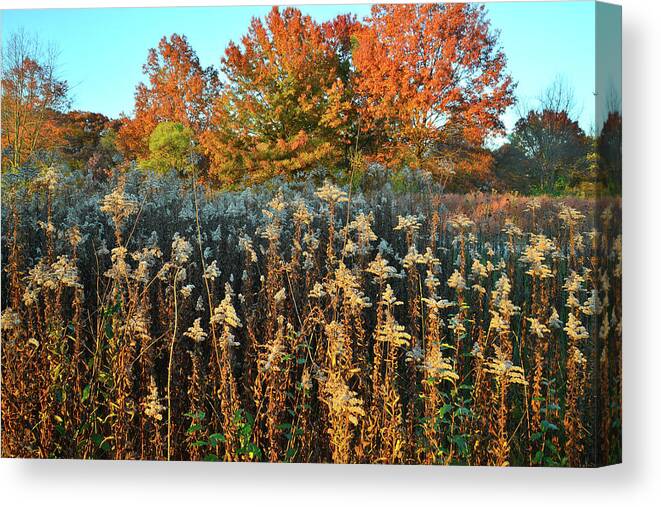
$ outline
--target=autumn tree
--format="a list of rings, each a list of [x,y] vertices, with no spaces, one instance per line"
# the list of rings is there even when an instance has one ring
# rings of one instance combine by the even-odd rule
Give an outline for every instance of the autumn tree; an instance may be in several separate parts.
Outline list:
[[[537,189],[544,192],[552,191],[562,182],[568,182],[572,175],[572,171],[579,169],[579,164],[583,163],[589,147],[588,138],[575,120],[571,119],[567,112],[545,109],[540,111],[532,110],[524,117],[518,120],[513,131],[510,136],[510,143],[513,150],[513,154],[518,160],[518,167],[525,172],[526,176]]]
[[[321,26],[296,8],[279,9],[275,6],[264,20],[254,17],[240,45],[231,42],[221,62],[228,84],[215,104],[212,130],[203,136],[203,146],[211,161],[211,173],[219,182],[234,183],[244,179],[252,182],[261,181],[276,175],[290,175],[322,164],[333,165],[342,158],[344,148],[351,135],[349,116],[351,105],[348,89],[350,32],[355,21],[349,16]]]
[[[59,122],[62,126],[64,141],[62,152],[65,159],[72,168],[81,169],[88,168],[95,169],[108,169],[119,160],[117,151],[111,141],[114,137],[119,127],[119,121],[110,119],[102,114],[93,112],[73,110],[61,115]]]
[[[52,48],[44,48],[36,37],[21,31],[11,35],[2,52],[2,136],[2,169],[18,169],[40,152],[61,148],[63,131],[58,121],[59,114],[68,107],[68,83],[58,78],[56,70],[56,54]]]
[[[349,86],[353,77],[352,53],[353,49],[353,36],[360,27],[360,24],[354,14],[341,14],[334,18],[321,24],[321,29],[323,37],[338,59],[338,76],[343,82],[345,86]]]
[[[589,138],[574,119],[578,114],[572,87],[559,75],[548,87],[539,94],[535,105],[517,104],[519,118],[508,138],[508,142],[501,146],[496,153],[495,175],[509,188],[524,191],[563,193],[582,179],[588,178],[594,163],[589,152],[595,152],[591,148]]]
[[[513,103],[513,83],[505,68],[507,60],[498,45],[498,33],[492,31],[483,6],[471,4],[374,5],[362,29],[357,31],[353,59],[357,74],[356,88],[359,95],[363,128],[379,135],[379,160],[394,166],[405,164],[415,168],[424,167],[434,172],[444,158],[459,161],[481,147],[488,136],[503,132],[503,125],[500,118],[507,107]],[[478,149],[480,159],[486,153]]]
[[[134,118],[123,118],[118,140],[121,149],[131,158],[147,157],[149,153],[149,137],[158,124],[167,121],[180,123],[191,130],[197,138],[208,127],[211,116],[211,109],[214,98],[218,96],[221,87],[217,71],[212,67],[203,68],[197,56],[185,36],[174,34],[168,38],[163,36],[157,47],[149,50],[147,61],[143,67],[143,71],[147,78],[147,82],[138,84],[136,88]]]
[[[149,138],[149,157],[142,162],[143,166],[160,173],[165,173],[169,171],[176,171],[181,175],[189,175],[194,164],[193,156],[195,152],[192,129],[179,123],[171,122],[164,122],[157,125]]]

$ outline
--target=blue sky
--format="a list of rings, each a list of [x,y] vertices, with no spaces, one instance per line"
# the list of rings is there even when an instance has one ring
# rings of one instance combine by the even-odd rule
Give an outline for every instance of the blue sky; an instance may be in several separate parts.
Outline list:
[[[186,35],[204,66],[217,65],[229,40],[238,41],[245,32],[251,17],[265,15],[271,7],[251,6],[221,7],[140,8],[15,10],[2,12],[2,41],[19,28],[39,35],[41,41],[54,43],[59,51],[60,75],[72,85],[73,108],[97,111],[114,118],[121,112],[132,113],[134,86],[143,79],[141,68],[146,59],[148,49],[156,46],[161,37],[175,32]],[[534,105],[536,98],[557,76],[573,86],[580,125],[589,132],[594,126],[594,103],[595,49],[594,2],[580,2],[544,2],[490,3],[486,5],[493,28],[500,30],[500,42],[508,58],[508,69],[518,84],[517,97],[524,104]],[[353,12],[361,17],[369,13],[370,5],[354,5],[298,6],[319,21],[329,19],[340,13]],[[503,118],[510,129],[517,118],[513,107]]]

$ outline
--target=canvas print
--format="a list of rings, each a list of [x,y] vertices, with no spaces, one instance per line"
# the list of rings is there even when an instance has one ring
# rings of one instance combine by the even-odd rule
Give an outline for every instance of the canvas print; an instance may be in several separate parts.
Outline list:
[[[1,445],[4,458],[41,458],[554,467],[592,467],[618,463],[622,457],[621,8],[590,2],[448,3],[16,10],[2,12],[2,266]]]

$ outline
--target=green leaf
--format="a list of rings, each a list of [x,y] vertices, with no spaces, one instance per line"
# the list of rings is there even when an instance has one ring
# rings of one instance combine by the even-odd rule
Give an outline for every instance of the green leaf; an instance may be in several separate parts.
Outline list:
[[[64,426],[60,423],[55,426],[55,430],[62,436],[65,436],[66,432]]]
[[[470,409],[465,407],[459,407],[455,410],[455,414],[462,417],[473,415]]]
[[[217,455],[212,453],[205,455],[203,459],[205,461],[211,462],[215,462],[219,461],[219,459]]]
[[[546,466],[557,466],[557,462],[552,458],[547,456],[548,457],[544,457],[544,462]]]
[[[438,414],[441,419],[443,419],[448,412],[451,411],[452,407],[451,405],[446,403],[439,409]]]
[[[91,438],[93,442],[97,447],[106,452],[110,452],[110,446],[108,442],[102,435],[98,434],[92,434]]]
[[[197,411],[199,412],[190,412],[183,414],[187,417],[196,420],[204,420],[205,416],[206,416],[205,412],[201,411]]]
[[[461,454],[463,454],[467,451],[468,447],[467,443],[463,435],[456,435],[451,438],[451,441],[456,444]]]
[[[226,442],[226,437],[222,434],[218,433],[214,433],[214,434],[209,435],[208,439],[209,441],[209,445],[212,446],[216,446],[220,443],[222,443]]]
[[[546,420],[541,420],[541,425],[542,431],[547,432],[545,431],[552,430],[558,430],[558,427],[554,424]]]
[[[202,427],[202,426],[198,424],[193,424],[188,428],[187,433],[190,434],[191,434],[203,428]]]
[[[89,398],[90,394],[90,386],[89,384],[84,387],[81,398],[81,401],[84,402]]]
[[[243,424],[239,429],[239,434],[245,438],[249,437],[252,433],[252,426],[248,424]]]

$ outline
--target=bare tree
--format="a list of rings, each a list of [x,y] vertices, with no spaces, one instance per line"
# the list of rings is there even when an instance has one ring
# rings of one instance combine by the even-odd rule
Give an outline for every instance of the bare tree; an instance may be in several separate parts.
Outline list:
[[[562,76],[556,76],[555,80],[538,96],[539,108],[542,111],[551,111],[555,113],[566,113],[568,117],[575,118],[579,116],[581,112],[577,109],[574,90]]]

